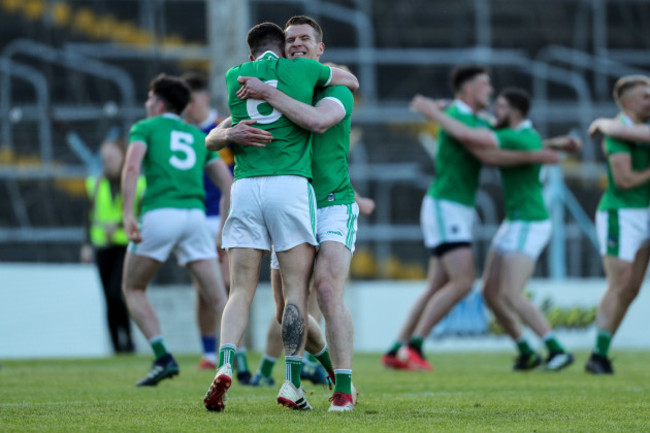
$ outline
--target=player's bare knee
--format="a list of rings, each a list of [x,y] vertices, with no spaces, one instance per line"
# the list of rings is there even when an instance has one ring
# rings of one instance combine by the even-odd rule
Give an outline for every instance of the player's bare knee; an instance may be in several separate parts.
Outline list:
[[[487,304],[491,307],[495,304],[499,295],[499,293],[497,289],[497,287],[489,286],[485,285],[482,289],[482,293],[483,297]]]
[[[459,276],[453,279],[454,283],[455,290],[457,291],[459,295],[465,296],[470,293],[473,287],[474,281],[473,275],[469,276]]]
[[[328,314],[340,301],[340,297],[338,292],[333,284],[323,283],[317,286],[317,296],[318,304],[323,314]]]
[[[628,286],[628,287],[618,290],[616,294],[620,302],[625,305],[630,305],[638,295],[640,291],[640,286]]]

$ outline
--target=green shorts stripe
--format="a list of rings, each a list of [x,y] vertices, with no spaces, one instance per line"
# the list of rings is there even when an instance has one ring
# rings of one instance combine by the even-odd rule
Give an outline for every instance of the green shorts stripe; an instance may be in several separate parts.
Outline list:
[[[315,239],[317,239],[316,228],[316,202],[313,189],[309,183],[307,183],[309,202],[310,221],[311,225],[312,233]]]
[[[352,250],[352,245],[355,233],[354,228],[354,224],[356,219],[356,215],[354,215],[353,209],[351,204],[346,205],[347,209],[348,218],[347,223],[347,230],[346,245],[348,249]]]
[[[517,250],[520,251],[524,251],[526,243],[530,229],[530,223],[522,223],[522,228],[519,234],[517,245]]]
[[[607,237],[606,241],[607,249],[607,255],[619,257],[620,239],[620,229],[619,216],[618,211],[614,209],[608,211],[607,230]]]

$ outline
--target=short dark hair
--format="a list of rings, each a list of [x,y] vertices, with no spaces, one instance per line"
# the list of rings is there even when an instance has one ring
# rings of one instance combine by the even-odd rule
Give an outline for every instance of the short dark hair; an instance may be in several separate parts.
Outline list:
[[[277,24],[269,22],[263,22],[250,29],[247,35],[247,42],[250,51],[253,56],[257,56],[267,50],[277,51],[280,53],[284,53],[284,33],[280,27]]]
[[[165,105],[166,110],[179,114],[185,109],[190,100],[190,90],[186,83],[178,77],[170,76],[162,73],[150,82],[149,90],[156,96],[162,100]]]
[[[208,82],[206,76],[198,72],[190,71],[185,73],[180,78],[185,82],[192,92],[197,91],[208,91]]]
[[[486,67],[477,65],[462,65],[454,68],[450,75],[450,84],[453,92],[455,93],[459,91],[464,83],[473,79],[478,75],[483,74],[487,74],[488,70]]]
[[[320,43],[323,39],[323,32],[320,26],[315,20],[310,17],[303,15],[298,15],[290,18],[286,23],[284,28],[285,32],[289,26],[296,25],[308,25],[313,28],[316,36],[316,42]]]
[[[502,97],[507,100],[511,107],[515,108],[521,113],[523,117],[527,117],[530,107],[530,95],[524,90],[520,88],[514,87],[509,87],[502,90],[498,95]]]

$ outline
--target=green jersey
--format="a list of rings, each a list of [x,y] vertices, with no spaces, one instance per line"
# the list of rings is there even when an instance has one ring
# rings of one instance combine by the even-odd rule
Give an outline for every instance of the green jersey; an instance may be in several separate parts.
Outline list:
[[[457,202],[466,206],[474,207],[481,165],[480,161],[476,158],[457,140],[441,129],[438,136],[438,149],[435,161],[436,175],[427,193],[435,198]],[[462,101],[457,100],[445,111],[448,115],[472,128],[490,126],[487,120],[474,114],[470,108]]]
[[[333,86],[317,91],[316,102],[326,99],[334,101],[343,107],[345,111],[345,117],[337,124],[322,134],[312,134],[313,159],[312,163],[313,185],[317,201],[317,207],[321,208],[329,206],[354,203],[354,191],[351,185],[349,176],[348,161],[350,142],[351,116],[354,102],[352,93],[346,86]]]
[[[611,166],[608,157],[607,162],[608,186],[598,205],[598,210],[612,210],[624,208],[643,208],[648,207],[650,200],[650,183],[645,183],[636,187],[628,189],[619,189],[615,184]],[[633,171],[642,171],[648,168],[650,164],[650,151],[647,145],[615,139],[611,137],[605,137],[605,150],[608,156],[618,153],[626,153],[630,155],[632,168]],[[626,116],[621,116],[620,121],[631,126],[634,123]]]
[[[207,162],[218,157],[218,153],[205,149],[205,134],[198,129],[182,121],[177,115],[167,113],[163,115],[142,120],[133,125],[130,131],[129,142],[140,141],[148,146],[142,162],[145,174],[147,187],[142,203],[142,213],[158,208],[204,209],[203,171]]]
[[[264,101],[254,99],[240,100],[235,93],[242,87],[236,79],[240,76],[251,76],[256,77],[283,92],[294,99],[307,104],[313,104],[314,88],[328,85],[331,79],[331,68],[310,59],[301,59],[291,60],[279,57],[268,50],[255,61],[246,63],[232,68],[226,73],[226,82],[233,125],[247,119],[256,120],[255,127],[270,131],[274,139],[263,148],[234,145],[235,168],[234,173],[235,180],[247,177],[277,175],[297,175],[311,179],[312,175],[311,167],[312,153],[310,132],[302,129]]]
[[[500,169],[505,198],[506,220],[536,221],[549,219],[549,215],[544,202],[540,178],[541,164],[527,164],[510,167],[505,167]],[[527,120],[514,129],[510,128],[499,129],[495,131],[500,148],[508,150],[521,151],[539,151],[544,147],[540,135],[533,129],[531,121]]]

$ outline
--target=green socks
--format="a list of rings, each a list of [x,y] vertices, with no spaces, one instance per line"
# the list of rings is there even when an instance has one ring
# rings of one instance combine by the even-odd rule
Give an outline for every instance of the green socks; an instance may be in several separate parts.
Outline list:
[[[317,357],[308,352],[305,352],[304,358],[308,361],[315,364],[319,362],[318,361]],[[327,346],[325,346],[325,351],[327,348]]]
[[[415,350],[420,354],[422,354],[422,349],[424,338],[419,336],[412,336],[409,342],[409,347],[410,347]]]
[[[327,345],[325,345],[323,349],[318,353],[313,356],[317,359],[317,360],[325,369],[329,374],[333,371],[333,367]]]
[[[595,353],[607,358],[612,338],[611,332],[602,329],[598,329],[597,334],[596,342],[596,346],[594,351]]]
[[[220,346],[219,353],[219,359],[218,368],[226,364],[233,364],[234,360],[235,350],[236,352],[236,346],[232,344],[225,344]]]
[[[271,377],[273,368],[277,360],[276,358],[269,357],[268,355],[264,355],[261,362],[259,369],[259,371],[260,375],[266,378],[270,378]]]
[[[169,353],[164,343],[164,340],[162,336],[158,336],[156,337],[155,337],[150,340],[150,344],[153,350],[156,359],[158,359]]]
[[[335,377],[335,382],[334,393],[351,394],[351,387],[352,369],[334,369]]]
[[[387,355],[396,356],[399,350],[405,343],[402,341],[396,341],[391,347],[387,353]]]
[[[550,354],[559,353],[564,353],[565,351],[564,347],[561,345],[553,333],[548,333],[543,339],[546,346]]]
[[[235,351],[234,358],[235,364],[234,366],[238,372],[244,372],[249,370],[248,367],[247,361],[246,350],[245,348],[240,348]]]
[[[298,356],[285,356],[285,363],[286,367],[285,376],[285,380],[290,381],[296,388],[300,388],[301,384],[301,380],[300,375],[302,367],[303,358]]]
[[[517,347],[521,355],[529,355],[534,353],[533,349],[532,348],[526,339],[522,337],[518,340],[516,342]]]

